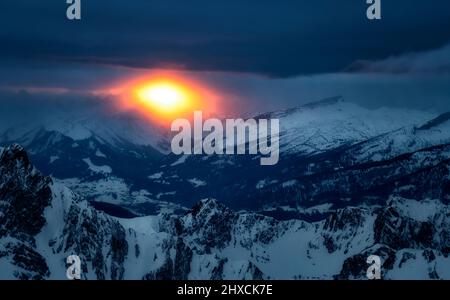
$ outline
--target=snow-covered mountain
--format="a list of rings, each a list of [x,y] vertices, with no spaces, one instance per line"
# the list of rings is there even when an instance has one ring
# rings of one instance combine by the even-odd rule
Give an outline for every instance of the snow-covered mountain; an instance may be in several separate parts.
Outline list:
[[[156,124],[150,122],[142,117],[128,114],[126,115],[117,115],[111,114],[109,117],[103,116],[99,118],[92,116],[82,118],[78,117],[64,117],[60,116],[49,120],[31,120],[27,123],[17,124],[14,126],[0,131],[1,139],[4,142],[18,141],[23,145],[31,144],[39,132],[56,132],[77,142],[93,138],[99,141],[100,143],[118,147],[122,147],[127,144],[146,146],[151,147],[160,152],[164,153],[168,151],[167,136],[167,130]]]
[[[214,199],[201,200],[184,216],[164,214],[128,219],[115,218],[96,210],[85,200],[62,185],[43,175],[32,166],[24,149],[15,144],[2,150],[0,160],[0,279],[64,279],[66,272],[65,258],[73,254],[78,255],[82,263],[82,279],[264,279],[349,278],[364,279],[368,265],[365,261],[369,255],[379,255],[382,260],[382,276],[387,279],[426,278],[450,278],[450,207],[439,200],[425,200],[419,201],[392,196],[384,207],[348,207],[337,210],[321,221],[309,222],[299,220],[281,221],[268,217],[251,213],[235,213]]]
[[[233,209],[259,212],[280,218],[304,217],[323,218],[329,210],[349,205],[374,204],[384,203],[388,197],[399,190],[409,190],[408,196],[417,199],[430,196],[439,197],[447,185],[445,165],[448,159],[448,143],[450,139],[450,129],[445,115],[437,116],[430,113],[397,109],[387,109],[369,110],[344,101],[339,96],[299,107],[291,110],[271,113],[258,117],[265,118],[279,118],[282,130],[280,139],[281,147],[280,159],[277,165],[260,167],[258,156],[197,155],[165,157],[160,167],[150,177],[152,191],[156,191],[162,200],[192,205],[199,198],[214,197]],[[420,182],[415,174],[421,174],[428,177]],[[410,189],[415,183],[418,189]]]
[[[403,127],[375,137],[351,148],[348,152],[347,156],[355,158],[357,163],[376,161],[389,160],[402,154],[415,152],[419,150],[433,147],[439,145],[450,144],[450,113],[445,113],[417,126],[412,125]]]
[[[26,148],[34,164],[43,172],[52,176],[81,193],[90,200],[102,201],[104,198],[110,202],[117,198],[124,202],[150,203],[146,196],[147,192],[140,189],[145,185],[148,174],[152,173],[158,162],[165,154],[167,150],[167,138],[163,130],[148,124],[143,124],[141,119],[119,118],[113,118],[109,121],[68,119],[59,120],[36,126],[34,122],[0,131],[0,145],[6,145],[17,142]],[[156,200],[154,204],[146,205],[147,210],[154,211],[159,204]]]
[[[156,146],[142,145],[139,141],[139,123],[131,122],[131,126],[122,125],[118,120],[113,127],[93,121],[69,122],[58,127],[50,125],[21,133],[16,129],[6,132],[0,140],[5,145],[17,141],[29,151],[31,160],[45,174],[52,175],[54,179],[90,200],[96,207],[109,212],[123,208],[128,211],[113,214],[118,216],[155,214],[163,211],[183,213],[200,199],[213,197],[233,209],[257,212],[283,219],[300,217],[315,220],[322,219],[333,210],[350,205],[371,205],[385,203],[389,196],[396,193],[411,198],[436,197],[444,201],[448,184],[446,177],[450,131],[447,114],[439,116],[427,112],[388,108],[370,110],[345,101],[339,96],[292,109],[260,115],[256,118],[279,118],[281,127],[281,146],[280,159],[278,165],[261,167],[258,156],[201,155],[181,156],[162,153]]]
[[[405,109],[383,108],[372,110],[364,108],[356,104],[344,101],[343,97],[332,97],[292,109],[264,114],[256,117],[269,119],[273,118],[280,119],[281,131],[280,136],[281,147],[280,151],[285,154],[294,154],[311,155],[320,152],[337,148],[345,145],[357,143],[406,126],[422,124],[434,117],[433,113]]]

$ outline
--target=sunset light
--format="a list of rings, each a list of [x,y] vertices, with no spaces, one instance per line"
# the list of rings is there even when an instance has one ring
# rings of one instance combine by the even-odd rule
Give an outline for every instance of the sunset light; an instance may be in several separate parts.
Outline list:
[[[420,290],[432,300],[441,300],[438,293],[414,282],[450,279],[450,0],[268,1],[186,1],[66,0],[52,1],[0,0],[0,295],[20,297],[30,283],[50,288],[44,296],[62,297],[52,287],[54,281],[100,281],[96,287],[101,295],[108,291],[121,298],[135,298],[140,291],[126,288],[128,280],[146,295],[150,293],[169,298],[236,296],[286,298],[308,289],[316,295],[342,286],[342,297],[365,297],[371,289],[352,292],[349,287],[373,280],[379,297],[391,295],[380,288],[381,282],[399,281],[399,293],[405,298]],[[110,289],[101,282],[114,281]],[[149,283],[135,284],[139,279]]]
[[[144,105],[148,105],[152,109],[161,113],[166,113],[170,114],[183,109],[189,104],[189,95],[181,88],[171,83],[157,83],[152,85],[146,86],[137,90],[137,94],[140,101],[141,100]]]
[[[205,115],[217,113],[219,97],[218,92],[213,90],[197,80],[189,79],[183,74],[174,72],[162,71],[154,71],[154,72],[127,81],[123,81],[111,86],[104,90],[105,93],[115,96],[118,100],[119,108],[127,110],[132,110],[146,117],[163,125],[170,124],[174,119],[192,116],[192,112],[196,110],[201,110]]]

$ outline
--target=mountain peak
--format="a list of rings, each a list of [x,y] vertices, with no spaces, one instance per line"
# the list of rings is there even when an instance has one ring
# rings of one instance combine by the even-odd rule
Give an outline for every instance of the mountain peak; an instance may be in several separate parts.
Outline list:
[[[229,209],[215,199],[211,198],[207,198],[199,201],[197,203],[192,209],[192,214],[193,216],[197,216],[201,215],[206,212],[209,214],[209,213],[214,212],[219,213],[224,212]]]
[[[0,195],[2,195],[2,203],[0,214],[0,238],[5,231],[12,236],[26,239],[27,236],[37,234],[45,223],[43,212],[45,208],[50,202],[52,196],[50,185],[52,182],[50,178],[44,176],[36,170],[29,160],[28,156],[24,148],[17,144],[12,144],[4,149],[0,157]]]
[[[310,102],[300,106],[299,108],[314,108],[322,106],[333,105],[338,103],[345,102],[344,97],[340,95],[337,96],[325,98],[317,101]]]
[[[308,109],[314,109],[327,106],[330,106],[345,102],[343,96],[338,96],[330,97],[322,99],[317,101],[309,102],[305,104],[282,110],[264,113],[256,117],[257,119],[272,118],[278,117],[276,118],[284,117],[303,110]]]
[[[29,166],[30,162],[27,154],[24,148],[18,144],[15,143],[7,147],[5,147],[0,157],[0,165],[2,165],[10,163],[13,161],[19,161],[25,166]]]
[[[440,125],[450,120],[450,112],[446,112],[431,120],[426,123],[417,129],[422,130],[427,130]]]

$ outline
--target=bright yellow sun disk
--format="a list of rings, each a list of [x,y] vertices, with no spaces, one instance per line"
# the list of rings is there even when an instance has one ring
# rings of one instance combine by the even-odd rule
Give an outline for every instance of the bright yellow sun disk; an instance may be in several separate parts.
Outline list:
[[[140,100],[142,101],[152,109],[157,111],[161,113],[171,114],[181,110],[186,106],[187,96],[182,89],[172,85],[165,84],[163,85],[158,85],[148,86],[140,89],[137,94]]]

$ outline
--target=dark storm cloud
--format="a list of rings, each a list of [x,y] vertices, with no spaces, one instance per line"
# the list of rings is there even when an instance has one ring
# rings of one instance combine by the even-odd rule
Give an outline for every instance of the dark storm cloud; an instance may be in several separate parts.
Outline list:
[[[205,70],[256,73],[276,77],[287,77],[302,74],[325,73],[341,71],[358,60],[380,60],[391,56],[413,51],[419,52],[439,47],[450,41],[450,2],[446,0],[423,1],[411,0],[382,1],[382,21],[371,22],[366,19],[365,12],[367,6],[365,0],[312,0],[298,1],[236,0],[219,1],[207,0],[176,1],[172,0],[157,1],[137,0],[82,1],[82,20],[76,23],[65,19],[66,0],[33,1],[29,0],[2,0],[0,4],[0,56],[3,60],[22,64],[51,61],[90,64],[104,64],[137,68],[176,67],[191,70]]]
[[[450,42],[450,0],[382,0],[382,20],[371,22],[366,19],[366,0],[299,0],[295,1],[271,0],[165,0],[161,1],[141,0],[82,0],[82,22],[68,21],[65,16],[66,0],[0,0],[0,125],[13,122],[52,118],[57,115],[96,115],[110,112],[110,101],[91,95],[94,90],[141,75],[156,67],[186,69],[184,77],[196,79],[224,95],[223,106],[233,111],[251,113],[290,107],[331,96],[343,95],[345,99],[369,107],[392,106],[439,111],[450,110],[449,46]]]
[[[352,102],[370,109],[376,109],[382,107],[391,107],[430,111],[434,113],[441,113],[450,111],[450,74],[425,74],[421,73],[413,74],[363,73],[336,73],[332,74],[322,74],[279,79],[271,79],[258,76],[246,75],[236,76],[220,74],[209,74],[200,79],[210,85],[227,92],[227,101],[230,107],[238,107],[238,113],[246,110],[251,116],[256,112],[265,112],[273,110],[290,108],[310,102],[340,95],[348,102]],[[239,108],[241,103],[245,103],[244,108]]]
[[[389,58],[377,61],[358,61],[348,68],[348,71],[352,72],[377,73],[408,74],[450,74],[450,44],[435,50],[416,53],[409,53],[398,56],[389,57]]]

